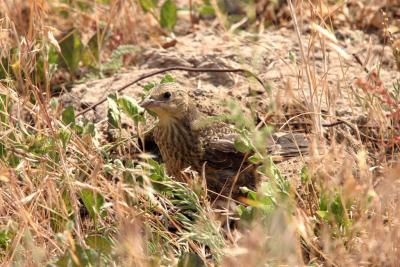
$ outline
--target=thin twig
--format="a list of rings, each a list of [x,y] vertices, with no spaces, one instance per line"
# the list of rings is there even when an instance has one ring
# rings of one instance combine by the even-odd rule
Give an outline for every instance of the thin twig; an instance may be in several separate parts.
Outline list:
[[[240,68],[234,69],[207,68],[196,68],[181,66],[176,66],[172,67],[165,68],[148,73],[143,75],[131,82],[123,86],[114,92],[121,92],[127,88],[140,81],[158,74],[164,73],[170,71],[178,71],[199,72],[226,72],[241,73],[247,76],[250,76],[254,78],[265,88],[263,81],[256,75],[250,71],[245,69]],[[85,109],[77,114],[76,117],[78,117],[97,107],[99,105],[103,103],[107,100],[107,96],[96,103]]]
[[[363,67],[364,70],[368,75],[369,71],[366,66],[365,67],[361,60],[359,56],[355,53],[352,54],[352,55],[356,62],[362,67]]]

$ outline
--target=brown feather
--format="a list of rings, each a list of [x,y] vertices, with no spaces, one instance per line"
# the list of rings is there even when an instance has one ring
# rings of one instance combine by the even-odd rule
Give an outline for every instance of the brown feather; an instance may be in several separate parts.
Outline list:
[[[192,105],[187,92],[176,84],[163,84],[153,89],[148,98],[144,102],[143,106],[158,115],[159,121],[154,131],[154,139],[159,149],[166,166],[167,173],[180,180],[184,179],[182,171],[189,167],[206,177],[208,189],[214,192],[236,197],[240,195],[239,187],[244,186],[255,189],[260,177],[256,171],[257,166],[250,164],[247,159],[249,155],[243,154],[236,149],[234,143],[238,135],[228,124],[218,121],[211,122]],[[303,149],[305,145],[302,139],[299,139],[299,146],[292,145],[296,139],[289,136],[279,136],[271,140],[271,145],[269,149],[272,152],[282,152],[282,143],[290,155],[295,149]]]

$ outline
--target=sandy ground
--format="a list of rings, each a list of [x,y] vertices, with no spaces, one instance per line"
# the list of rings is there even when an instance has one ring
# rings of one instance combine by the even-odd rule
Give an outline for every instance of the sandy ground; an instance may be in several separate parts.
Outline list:
[[[310,96],[308,80],[304,67],[301,63],[301,52],[298,38],[292,26],[289,25],[278,30],[267,30],[260,34],[220,32],[212,28],[207,28],[186,34],[176,35],[176,45],[166,49],[150,45],[136,55],[136,67],[104,79],[93,80],[75,86],[71,91],[61,97],[64,105],[74,105],[78,110],[91,105],[107,95],[137,78],[141,75],[162,68],[178,66],[225,68],[246,68],[258,75],[271,89],[270,94],[255,81],[238,74],[228,73],[192,73],[176,71],[170,73],[176,81],[189,90],[199,109],[205,113],[213,115],[223,112],[221,100],[236,99],[241,103],[243,110],[248,111],[250,106],[256,107],[258,119],[274,113],[271,117],[272,122],[285,122],[292,116],[287,108],[289,104],[309,103]],[[355,79],[367,77],[364,68],[353,58],[346,60],[335,50],[330,48],[327,41],[323,41],[307,27],[302,34],[301,40],[305,54],[308,55],[310,68],[317,90],[314,94],[318,96],[316,105],[321,107],[324,112],[354,122],[360,116],[366,116],[352,93],[357,89],[354,85]],[[366,34],[360,31],[343,28],[335,33],[339,47],[350,55],[354,53],[363,61],[368,58],[366,69],[371,70],[380,66],[380,76],[386,88],[392,88],[393,81],[400,76],[396,69],[391,49],[382,45],[377,36]],[[107,103],[98,106],[94,111],[88,112],[85,116],[97,123],[97,127],[102,131],[106,130],[106,117]],[[126,89],[122,92],[140,101],[144,93],[143,85],[151,81],[159,81],[162,75],[146,79]],[[302,164],[290,163],[284,168],[289,173],[297,173]],[[296,115],[308,109],[303,107]],[[125,120],[127,125],[131,124],[130,120]],[[325,118],[324,123],[332,121]]]

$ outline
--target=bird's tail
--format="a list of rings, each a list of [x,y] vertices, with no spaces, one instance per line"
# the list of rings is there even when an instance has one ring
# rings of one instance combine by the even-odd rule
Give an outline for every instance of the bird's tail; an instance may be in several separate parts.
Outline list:
[[[268,146],[267,149],[273,160],[273,161],[277,162],[287,160],[294,157],[302,156],[308,154],[310,144],[309,140],[305,134],[301,133],[274,133],[272,136],[271,142]]]

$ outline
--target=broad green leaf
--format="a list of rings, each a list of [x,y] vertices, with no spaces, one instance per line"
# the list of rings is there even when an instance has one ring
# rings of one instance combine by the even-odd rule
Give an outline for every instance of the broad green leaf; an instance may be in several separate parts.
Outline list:
[[[251,149],[250,145],[246,139],[245,141],[242,137],[241,139],[236,139],[234,143],[235,148],[239,151],[243,153],[249,152]]]
[[[109,95],[108,99],[107,97],[109,107],[108,109],[107,116],[109,124],[113,127],[119,129],[121,125],[121,116],[116,100],[116,95]]]
[[[73,106],[67,106],[62,113],[62,120],[65,125],[74,125],[75,123],[75,111]]]
[[[267,143],[270,138],[271,132],[272,132],[272,128],[267,126],[253,132],[252,137],[252,143],[255,149],[261,153],[263,153],[265,152],[265,148],[268,144]]]
[[[307,166],[305,165],[301,170],[300,175],[302,183],[307,183],[310,179]]]
[[[138,47],[137,47],[133,45],[121,45],[114,49],[109,59],[101,68],[105,71],[112,71],[120,69],[123,65],[123,56],[127,54],[131,54],[139,51]]]
[[[237,209],[237,211],[240,217],[241,221],[244,221],[251,222],[254,218],[256,214],[257,209],[255,207],[251,206],[247,206],[239,205]]]
[[[322,194],[320,198],[319,209],[317,213],[321,218],[328,222],[333,222],[337,223],[341,226],[348,226],[351,222],[349,219],[345,210],[346,208],[343,204],[342,198],[340,194],[337,193],[333,196],[328,196],[324,194]]]
[[[59,133],[59,137],[62,143],[64,149],[66,149],[68,143],[69,143],[71,136],[71,132],[66,129],[60,129]]]
[[[12,239],[9,231],[5,230],[1,230],[0,233],[0,248],[3,248],[1,249],[6,250],[11,243]]]
[[[327,221],[328,219],[328,213],[329,215],[328,211],[324,211],[320,210],[316,212],[322,219]]]
[[[163,166],[161,165],[156,161],[152,159],[149,159],[148,162],[151,167],[152,167],[151,172],[150,178],[155,181],[161,181],[165,179],[165,172]],[[157,185],[156,183],[155,185]]]
[[[330,207],[333,214],[335,216],[336,222],[340,224],[341,225],[345,225],[347,222],[347,218],[344,205],[343,204],[341,196],[338,193],[333,200]]]
[[[206,4],[202,5],[199,11],[199,14],[204,17],[204,16],[209,17],[214,17],[215,15],[215,11],[213,7],[211,7],[213,6],[209,4]]]
[[[81,198],[85,206],[88,211],[90,216],[95,220],[97,215],[101,215],[101,209],[104,204],[104,199],[102,195],[93,191],[89,189],[82,189],[80,193]]]
[[[161,5],[160,16],[160,24],[162,28],[166,28],[170,30],[172,30],[176,24],[177,16],[177,11],[175,3],[171,0],[166,0],[162,6]]]
[[[72,252],[68,249],[63,256],[61,256],[55,264],[55,266],[62,267],[69,267],[98,266],[107,266],[106,263],[101,263],[102,258],[100,256],[97,252],[90,248],[86,249],[81,246],[77,244],[74,245],[75,250],[76,251]]]
[[[260,162],[261,164],[262,158],[259,154],[255,154],[251,156],[248,159],[248,161],[254,164],[259,164]]]
[[[83,65],[88,66],[95,66],[98,64],[99,58],[99,43],[98,45],[99,39],[99,33],[95,33],[90,39],[86,46],[83,50],[82,55],[82,61]]]
[[[131,97],[127,96],[123,96],[118,99],[118,105],[130,118],[136,122],[143,121],[143,118],[141,114],[144,112],[143,108],[138,105],[136,101]]]
[[[29,146],[28,151],[37,155],[44,155],[48,153],[52,150],[54,149],[54,144],[53,140],[48,138],[47,136],[39,135],[37,136],[35,136],[33,141],[31,145]]]
[[[55,47],[53,46],[51,46],[48,50],[48,54],[47,52],[48,58],[48,62],[50,65],[54,65],[58,63],[59,59],[59,56]]]
[[[154,8],[155,8],[155,2],[152,0],[139,0],[140,6],[142,7],[143,11],[147,12]]]
[[[79,66],[82,56],[83,45],[80,39],[80,37],[78,33],[74,30],[71,34],[70,32],[69,35],[64,39],[60,42],[60,46],[62,55],[62,59],[69,69],[71,73],[75,73]]]
[[[95,127],[93,123],[89,121],[87,122],[83,125],[82,135],[89,135],[93,137],[95,136]]]
[[[329,201],[327,196],[324,194],[322,194],[320,198],[319,209],[321,211],[328,211],[328,201]]]
[[[96,251],[103,254],[107,255],[111,254],[112,250],[112,241],[108,238],[104,236],[100,235],[91,235],[85,238],[85,243],[90,247]]]
[[[15,154],[14,153],[12,154],[8,157],[8,163],[9,163],[11,167],[17,167],[21,161],[21,158],[20,158]]]

